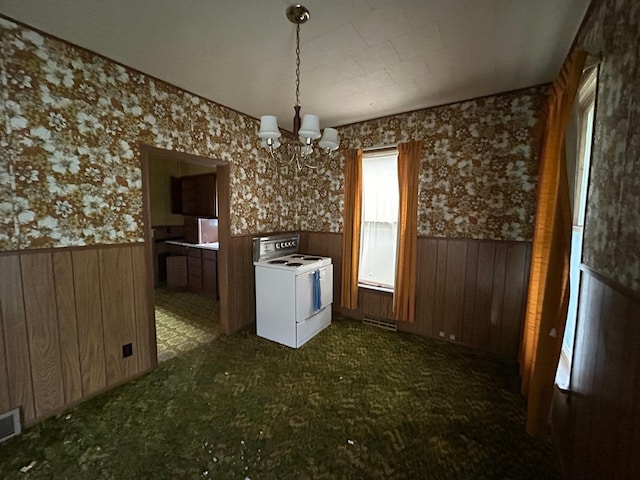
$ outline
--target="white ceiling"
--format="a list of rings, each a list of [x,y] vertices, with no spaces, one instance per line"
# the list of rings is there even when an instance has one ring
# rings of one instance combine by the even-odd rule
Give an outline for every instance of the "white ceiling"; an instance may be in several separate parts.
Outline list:
[[[301,26],[301,113],[315,113],[321,116],[321,127],[334,126],[550,82],[558,72],[588,6],[590,0],[305,0],[311,19]],[[291,0],[0,0],[1,14],[93,51],[209,99],[255,117],[265,114],[277,114],[280,126],[290,130],[295,98],[295,26],[284,16]]]

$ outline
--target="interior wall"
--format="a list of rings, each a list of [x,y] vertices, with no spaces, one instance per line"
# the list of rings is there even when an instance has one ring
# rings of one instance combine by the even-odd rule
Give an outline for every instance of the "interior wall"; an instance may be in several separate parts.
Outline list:
[[[535,128],[544,100],[547,86],[543,86],[357,123],[339,128],[342,148],[364,148],[396,144],[413,139],[423,140],[423,151],[420,163],[418,210],[418,235],[429,237],[530,241],[532,237],[538,162],[535,150]],[[336,155],[316,170],[306,169],[299,173],[297,181],[300,194],[300,211],[306,214],[299,219],[299,228],[306,231],[339,233],[343,231],[342,219],[344,192],[344,155]]]
[[[603,57],[598,78],[598,84],[595,127],[585,226],[583,261],[593,269],[635,291],[640,291],[640,254],[637,247],[640,236],[640,178],[637,174],[640,170],[640,77],[638,73],[640,44],[640,4],[632,0],[594,0],[591,10],[579,35],[577,43],[591,51],[601,52]]]
[[[568,479],[636,479],[640,471],[640,360],[637,355],[640,337],[640,183],[637,173],[640,169],[640,78],[638,71],[640,64],[640,4],[632,0],[594,0],[576,40],[577,46],[602,55],[599,73],[590,177],[588,189],[580,299],[570,389],[569,393],[555,392],[552,410],[552,429]]]
[[[394,144],[412,139],[422,139],[424,143],[420,167],[418,215],[418,284],[416,320],[413,324],[399,323],[399,329],[422,335],[441,338],[485,349],[516,359],[528,282],[529,260],[535,210],[535,189],[537,178],[536,126],[546,94],[546,87],[542,86],[358,123],[339,128],[344,148],[363,148]],[[300,228],[310,240],[306,246],[312,254],[330,254],[334,262],[334,302],[338,307],[341,278],[341,241],[344,188],[344,156],[336,155],[317,170],[304,170],[298,174],[298,188],[306,195],[300,195],[300,211],[308,213],[299,219]],[[343,314],[359,319],[364,315],[387,319],[392,317],[392,295],[360,288],[358,308],[354,311],[342,310]]]
[[[0,117],[3,127],[0,132],[0,255],[15,267],[0,272],[2,316],[0,359],[0,380],[7,376],[9,383],[0,382],[0,405],[2,409],[20,407],[28,424],[51,415],[80,400],[147,371],[155,362],[155,335],[130,337],[138,328],[140,316],[150,315],[151,279],[137,271],[141,264],[119,258],[111,264],[104,247],[134,251],[145,242],[140,145],[216,159],[229,164],[227,197],[230,203],[229,234],[227,241],[265,231],[276,231],[291,222],[282,206],[292,204],[286,169],[277,169],[256,149],[257,120],[224,107],[0,16]],[[86,308],[104,333],[103,345],[87,346],[87,354],[94,356],[95,369],[81,366],[82,390],[56,358],[75,357],[73,332],[61,329],[76,324],[81,342],[81,310]],[[72,255],[73,290],[65,283],[59,291],[54,260],[64,254]],[[221,298],[221,311],[235,311],[246,303],[240,295],[233,296],[234,305]],[[66,310],[43,308],[37,303],[44,298],[48,307],[65,300]],[[132,343],[135,361],[123,356],[123,343]],[[221,268],[234,273],[234,266],[225,260]],[[247,321],[244,316],[229,328],[237,329]],[[89,270],[81,269],[85,261],[91,260]],[[90,303],[80,300],[91,294]],[[220,293],[230,292],[225,285]]]
[[[414,323],[398,322],[398,329],[419,335],[433,337],[482,349],[513,359],[517,358],[526,298],[531,250],[531,242],[526,242],[418,237],[418,266],[416,316]],[[346,316],[360,320],[364,316],[376,319],[392,319],[393,294],[363,288],[359,289],[357,310],[344,309],[339,306],[342,259],[342,233],[304,232],[301,238],[301,250],[315,254],[331,257],[334,265],[334,310]]]
[[[0,133],[5,152],[1,163],[0,190],[12,201],[0,204],[0,251],[99,244],[135,243],[143,240],[142,203],[139,143],[230,163],[231,233],[237,235],[281,229],[281,205],[289,202],[287,188],[278,188],[273,179],[286,174],[286,170],[276,169],[265,155],[259,154],[256,138],[257,120],[188,93],[94,54],[0,18],[0,63],[6,78],[1,92],[3,129]]]
[[[152,319],[152,307],[148,300],[144,246],[139,244],[117,246],[77,248],[18,253],[0,253],[0,338],[0,372],[0,411],[20,407],[22,422],[31,425],[70,406],[150,370],[156,365],[155,336]],[[123,357],[123,345],[131,344],[132,355]]]
[[[149,160],[149,187],[151,218],[151,226],[184,225],[184,219],[182,215],[171,213],[171,202],[172,198],[171,189],[171,177],[181,177],[180,167],[181,163],[175,160],[157,157],[150,155]]]
[[[552,418],[553,435],[568,479],[636,479],[640,470],[640,350],[640,295],[601,275],[588,267],[583,266],[581,276],[581,292],[570,389],[569,393],[556,390],[553,397]]]
[[[151,222],[152,226],[184,225],[184,217],[179,214],[174,214],[170,211],[172,207],[171,202],[172,198],[171,191],[171,177],[180,177],[215,172],[217,168],[188,163],[179,160],[150,155],[149,158],[149,167]]]

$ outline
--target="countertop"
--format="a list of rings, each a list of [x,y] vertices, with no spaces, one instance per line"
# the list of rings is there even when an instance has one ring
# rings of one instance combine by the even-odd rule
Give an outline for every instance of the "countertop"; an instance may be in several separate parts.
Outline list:
[[[219,242],[205,243],[197,244],[170,240],[165,243],[182,246],[190,248],[198,248],[212,250],[219,250]]]

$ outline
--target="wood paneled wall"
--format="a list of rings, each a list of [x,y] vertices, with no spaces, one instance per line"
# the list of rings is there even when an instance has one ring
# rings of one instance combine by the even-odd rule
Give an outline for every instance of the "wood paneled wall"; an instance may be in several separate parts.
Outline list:
[[[581,287],[570,389],[569,393],[555,392],[552,410],[552,427],[554,439],[560,454],[567,478],[585,480],[594,479],[640,479],[640,295],[583,266],[581,276]]]
[[[220,284],[220,296],[222,301],[224,289],[228,289],[228,327],[226,333],[232,333],[255,324],[255,282],[253,260],[253,249],[252,238],[259,236],[277,235],[285,232],[269,232],[244,236],[237,236],[229,237],[227,241],[221,241],[221,248],[225,248],[225,244],[228,245],[229,251],[226,284]],[[339,298],[342,238],[341,234],[303,232],[301,235],[300,252],[332,257],[334,265],[334,302]]]
[[[253,251],[252,240],[255,235],[230,237],[227,243],[229,249],[227,275],[227,283],[220,283],[220,296],[222,301],[223,297],[228,299],[228,324],[226,333],[233,333],[255,323],[255,282],[253,262]],[[221,239],[221,249],[223,244]]]
[[[526,301],[531,247],[530,242],[516,242],[481,240],[421,238],[418,242],[418,266],[416,320],[413,324],[399,322],[399,329],[420,335],[441,338],[496,352],[513,358],[517,356]],[[385,319],[392,319],[392,294],[359,288],[359,307],[354,311],[340,309],[342,234],[304,232],[302,236],[301,250],[308,253],[331,256],[334,264],[334,311],[341,311],[344,315],[359,319],[364,315]]]
[[[400,322],[399,329],[423,335],[444,338],[505,355],[512,358],[517,357],[526,302],[531,246],[530,242],[521,242],[420,238],[418,244],[418,267],[416,321],[412,324]]]
[[[303,253],[314,255],[326,256],[332,258],[334,279],[333,284],[334,289],[333,302],[334,311],[338,311],[340,300],[341,281],[342,259],[342,234],[338,233],[329,233],[303,232],[301,235],[301,242],[299,250]]]
[[[20,406],[24,424],[31,425],[78,402],[152,369],[156,364],[155,335],[149,283],[143,245],[69,249],[34,252],[2,253],[0,259],[0,412]],[[123,359],[122,346],[128,343],[133,345],[133,355]]]
[[[399,322],[399,329],[420,335],[441,338],[492,351],[513,358],[517,357],[526,298],[531,247],[530,242],[518,242],[448,239],[418,238],[418,292],[416,310],[417,318],[414,324]],[[231,237],[229,241],[229,284],[220,288],[229,288],[229,334],[255,323],[255,289],[252,259],[252,238],[257,235]],[[339,309],[340,297],[342,254],[342,234],[310,232],[301,232],[300,252],[331,257],[334,265],[334,311],[359,319],[364,315],[385,319],[392,318],[392,294],[365,289],[359,289],[359,308],[354,311]]]

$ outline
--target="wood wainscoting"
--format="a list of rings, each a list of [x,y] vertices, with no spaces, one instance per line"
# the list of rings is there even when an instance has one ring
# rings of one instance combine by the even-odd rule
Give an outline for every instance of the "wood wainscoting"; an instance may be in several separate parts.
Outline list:
[[[418,242],[418,291],[415,324],[400,322],[399,329],[420,335],[441,338],[442,331],[445,339],[488,350],[513,358],[517,357],[526,300],[531,249],[531,242],[519,242],[459,239],[441,239],[421,237]],[[228,288],[229,310],[229,334],[255,324],[255,289],[252,259],[252,238],[261,235],[277,235],[277,232],[232,237],[228,239],[229,251],[228,284],[220,287],[223,298],[222,288]],[[300,252],[331,257],[334,265],[334,310],[352,318],[361,319],[363,315],[384,319],[392,318],[392,298],[391,294],[360,288],[359,293],[359,308],[355,311],[339,309],[340,297],[342,254],[342,233],[301,232]]]
[[[531,242],[428,238],[421,236],[418,240],[418,266],[416,320],[413,324],[399,322],[398,329],[423,336],[442,338],[491,351],[513,358],[517,357],[526,302],[531,250]],[[358,310],[346,310],[339,307],[341,278],[342,234],[331,233],[303,232],[301,240],[301,250],[306,253],[331,256],[334,264],[334,310],[352,318],[360,319],[365,315],[380,319],[390,319],[392,315],[392,294],[363,288],[359,289]]]
[[[227,272],[227,282],[220,284],[221,309],[223,298],[228,298],[228,327],[224,333],[230,334],[255,325],[255,278],[253,262],[253,237],[270,236],[285,234],[289,234],[293,232],[268,232],[248,235],[230,236],[225,240],[221,239],[221,248],[229,248]]]
[[[301,235],[299,250],[303,253],[313,255],[331,257],[333,265],[333,287],[334,291],[333,298],[333,305],[334,311],[338,311],[340,303],[341,278],[342,262],[342,239],[343,237],[341,233],[331,233],[303,232]]]
[[[551,419],[553,435],[567,479],[639,479],[640,470],[640,294],[629,289],[583,265],[581,269],[581,288],[570,385],[568,392],[555,391]]]
[[[253,259],[253,247],[252,240],[255,235],[229,237],[227,243],[229,247],[227,278],[226,284],[220,284],[220,296],[222,301],[223,296],[228,299],[228,327],[226,333],[230,334],[247,327],[255,323],[255,285]]]
[[[531,242],[494,241],[484,240],[418,238],[418,266],[416,320],[413,324],[400,322],[399,326],[401,330],[427,336],[438,337],[491,351],[513,358],[517,358],[526,303],[531,249]]]
[[[20,407],[24,426],[30,426],[75,404],[153,369],[157,363],[151,284],[145,266],[144,244],[124,245],[57,249],[41,251],[3,252],[0,256],[0,377],[0,412]],[[130,343],[133,355],[123,358],[123,346]]]

